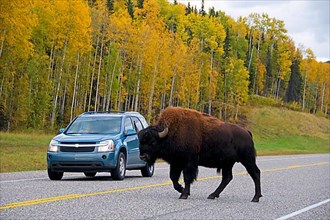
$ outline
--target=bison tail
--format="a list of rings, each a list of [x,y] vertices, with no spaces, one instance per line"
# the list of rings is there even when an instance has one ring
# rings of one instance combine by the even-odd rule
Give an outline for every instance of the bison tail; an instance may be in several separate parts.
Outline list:
[[[253,145],[254,155],[257,156],[257,153],[254,147],[254,142]],[[248,132],[252,139],[253,139],[253,137],[252,132],[248,130]],[[253,140],[252,141],[253,143]]]

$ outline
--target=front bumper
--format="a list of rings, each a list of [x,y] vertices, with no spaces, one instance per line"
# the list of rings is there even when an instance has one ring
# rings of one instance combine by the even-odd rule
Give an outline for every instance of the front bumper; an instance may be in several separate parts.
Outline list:
[[[90,171],[97,172],[106,172],[110,171],[116,167],[116,162],[114,159],[114,152],[109,152],[87,153],[75,153],[53,152],[47,152],[47,159],[48,169],[54,172],[86,172]]]

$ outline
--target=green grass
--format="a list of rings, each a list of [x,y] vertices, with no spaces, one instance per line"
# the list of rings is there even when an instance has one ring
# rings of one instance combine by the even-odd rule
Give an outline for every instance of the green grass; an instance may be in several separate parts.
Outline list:
[[[247,125],[253,134],[256,148],[259,155],[293,154],[320,153],[330,153],[330,120],[326,118],[316,116],[311,114],[293,111],[282,108],[268,107],[259,107],[250,109],[248,115],[248,125]]]
[[[40,134],[32,133],[27,134],[21,133],[10,133],[0,132],[0,172],[28,171],[33,170],[42,170],[46,169],[46,154],[49,143],[53,135]]]
[[[298,112],[276,107],[254,107],[248,106],[244,111],[247,117],[246,126],[252,131],[258,155],[272,155],[295,154],[326,153],[330,153],[330,120],[326,118],[317,116],[310,114]],[[48,145],[54,134],[30,133],[10,133],[0,132],[0,172],[28,171],[31,170],[45,170],[47,166],[46,163],[46,154]]]
[[[329,153],[329,142],[330,141],[315,137],[301,136],[284,136],[272,139],[271,138],[263,140],[257,140],[255,145],[258,155],[280,155],[287,154],[285,155],[294,154],[299,154],[322,153]]]

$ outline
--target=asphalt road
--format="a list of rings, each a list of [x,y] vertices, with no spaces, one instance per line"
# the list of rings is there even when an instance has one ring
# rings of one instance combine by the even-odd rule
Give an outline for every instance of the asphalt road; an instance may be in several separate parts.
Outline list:
[[[221,179],[216,173],[215,169],[211,169],[200,167],[198,181],[193,184],[191,190],[191,196],[186,200],[178,200],[179,194],[173,189],[168,175],[170,167],[165,163],[157,163],[155,174],[152,178],[142,178],[139,171],[128,171],[124,181],[113,181],[108,173],[100,173],[94,178],[87,178],[81,173],[65,173],[62,181],[52,181],[48,179],[46,171],[40,171],[9,173],[0,173],[0,219],[280,219],[329,219],[330,215],[330,155],[326,154],[320,155],[301,155],[268,157],[258,157],[257,163],[262,172],[262,197],[259,203],[250,202],[254,194],[254,185],[252,180],[246,173],[244,168],[240,163],[234,166],[234,178],[217,200],[208,200],[207,196],[217,187]]]

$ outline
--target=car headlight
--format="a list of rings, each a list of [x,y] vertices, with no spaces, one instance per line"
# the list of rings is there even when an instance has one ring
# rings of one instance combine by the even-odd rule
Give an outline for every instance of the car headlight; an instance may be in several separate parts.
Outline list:
[[[100,144],[98,148],[98,152],[105,152],[114,151],[114,142],[111,140],[106,140],[108,141],[104,141],[100,142]]]
[[[49,143],[48,151],[53,152],[57,152],[59,148],[58,145],[59,144],[58,141],[54,140],[51,140],[50,145]]]

